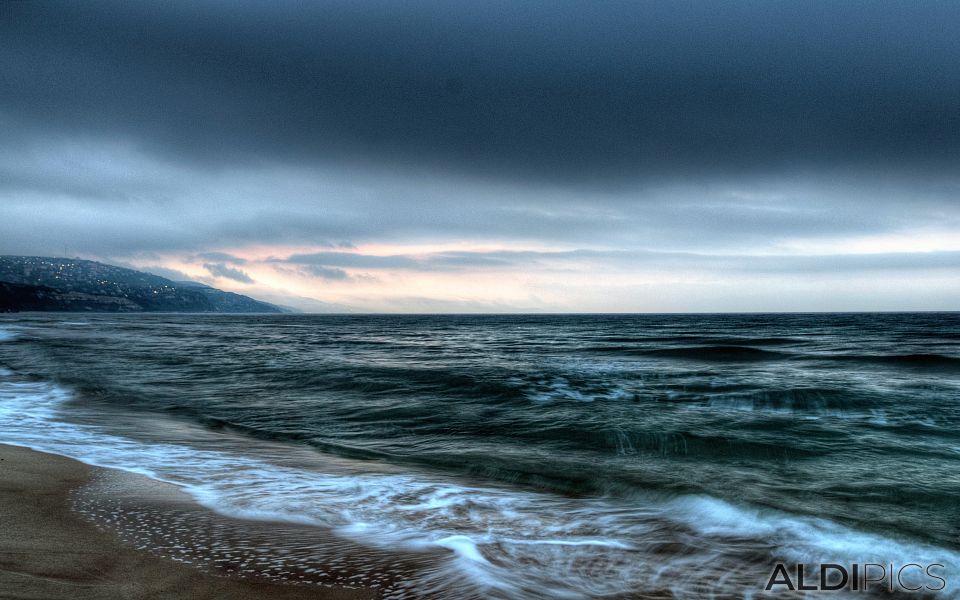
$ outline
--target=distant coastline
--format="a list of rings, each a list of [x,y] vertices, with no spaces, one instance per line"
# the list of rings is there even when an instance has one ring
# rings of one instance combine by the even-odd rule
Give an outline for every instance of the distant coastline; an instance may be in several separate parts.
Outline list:
[[[55,257],[23,256],[0,256],[0,312],[44,311],[49,312],[164,312],[187,313],[280,313],[288,311],[277,306],[239,294],[224,291],[195,282],[179,282],[148,273],[87,260]]]

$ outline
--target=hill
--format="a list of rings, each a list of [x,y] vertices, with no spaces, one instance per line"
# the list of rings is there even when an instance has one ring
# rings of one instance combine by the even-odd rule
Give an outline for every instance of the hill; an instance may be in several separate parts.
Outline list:
[[[194,312],[217,313],[276,313],[283,312],[279,307],[238,294],[191,282],[176,282],[156,275],[88,260],[26,256],[0,256],[0,311],[83,311],[106,312]]]

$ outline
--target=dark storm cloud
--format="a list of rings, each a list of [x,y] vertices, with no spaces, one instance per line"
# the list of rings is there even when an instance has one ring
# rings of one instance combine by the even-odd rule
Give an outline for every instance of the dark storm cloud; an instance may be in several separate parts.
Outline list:
[[[222,277],[243,283],[250,284],[255,283],[253,279],[246,273],[242,270],[230,267],[220,263],[204,263],[203,266],[208,272],[217,277]]]
[[[264,161],[354,161],[549,181],[631,181],[653,176],[752,173],[801,168],[894,167],[901,170],[957,168],[960,158],[960,4],[948,2],[897,3],[777,2],[437,2],[332,0],[313,4],[191,2],[176,5],[141,2],[4,3],[0,12],[0,119],[14,121],[26,137],[52,132],[129,138],[148,149],[180,160],[209,163]],[[105,191],[78,187],[80,193],[95,196]]]
[[[339,268],[362,269],[395,269],[427,272],[432,271],[453,271],[470,270],[476,268],[489,268],[530,267],[539,263],[561,260],[621,257],[628,254],[620,252],[601,252],[585,250],[545,252],[531,251],[459,251],[418,254],[373,255],[348,252],[325,252],[306,254],[296,254],[284,259],[280,258],[272,259],[275,263],[302,265],[310,272],[332,268],[344,272]]]
[[[530,266],[540,259],[588,258],[606,255],[616,255],[616,253],[601,253],[583,250],[560,252],[514,251],[462,251],[438,252],[416,255],[397,254],[393,255],[376,255],[347,252],[325,252],[293,255],[285,259],[273,259],[274,262],[304,265],[312,269],[324,269],[332,267],[358,269],[393,269],[423,271],[448,271],[517,266]]]
[[[307,265],[329,267],[367,268],[383,269],[392,268],[416,268],[421,263],[415,257],[399,255],[385,256],[371,255],[347,252],[321,252],[306,254],[296,254],[284,259],[277,259],[277,262],[283,262],[301,265]]]
[[[320,265],[309,264],[301,266],[301,272],[317,278],[331,280],[346,280],[350,278],[347,272],[339,268],[327,267]]]
[[[443,271],[473,271],[479,269],[518,269],[568,268],[573,264],[592,264],[627,270],[648,268],[710,270],[718,272],[777,273],[844,273],[885,270],[960,269],[960,251],[922,252],[898,252],[804,255],[745,255],[619,250],[604,251],[583,249],[566,251],[475,251],[439,252],[416,255],[397,255],[377,256],[343,252],[294,255],[286,259],[273,259],[274,263],[300,265],[305,272],[326,278],[346,279],[349,275],[339,267],[357,269],[397,269],[426,272]],[[328,277],[329,270],[342,273],[342,277]]]

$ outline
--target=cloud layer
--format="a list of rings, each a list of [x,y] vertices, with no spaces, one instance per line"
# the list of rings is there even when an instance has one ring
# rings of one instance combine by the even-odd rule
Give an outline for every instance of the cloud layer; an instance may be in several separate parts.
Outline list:
[[[907,165],[917,168],[954,165],[960,144],[960,113],[955,109],[960,86],[960,8],[952,3],[727,2],[716,6],[671,2],[561,2],[552,4],[370,1],[351,0],[302,5],[162,3],[13,4],[3,10],[3,111],[25,127],[139,138],[154,151],[212,163],[269,157],[289,161],[351,160],[555,180],[612,181],[695,173],[752,173],[792,167]]]
[[[668,309],[678,305],[698,310],[777,309],[782,289],[819,308],[855,307],[854,296],[829,274],[844,273],[872,308],[955,308],[960,302],[949,276],[958,275],[960,212],[960,7],[954,3],[722,2],[560,2],[551,4],[335,0],[316,4],[97,2],[79,4],[7,3],[0,16],[0,252],[79,255],[175,271],[225,288],[298,297],[293,303],[377,310],[522,310]],[[664,287],[662,306],[632,300],[650,281]],[[745,280],[766,300],[758,304],[742,291]]]

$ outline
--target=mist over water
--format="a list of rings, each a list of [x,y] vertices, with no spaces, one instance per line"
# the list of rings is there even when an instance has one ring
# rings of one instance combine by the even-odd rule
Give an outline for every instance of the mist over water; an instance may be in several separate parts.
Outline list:
[[[931,314],[522,316],[282,316],[86,315],[3,316],[0,329],[0,439],[177,483],[214,510],[246,518],[275,519],[333,528],[340,535],[373,548],[448,549],[447,566],[414,582],[412,591],[498,597],[664,594],[697,597],[706,593],[759,592],[774,561],[938,561],[960,568],[960,314]]]

